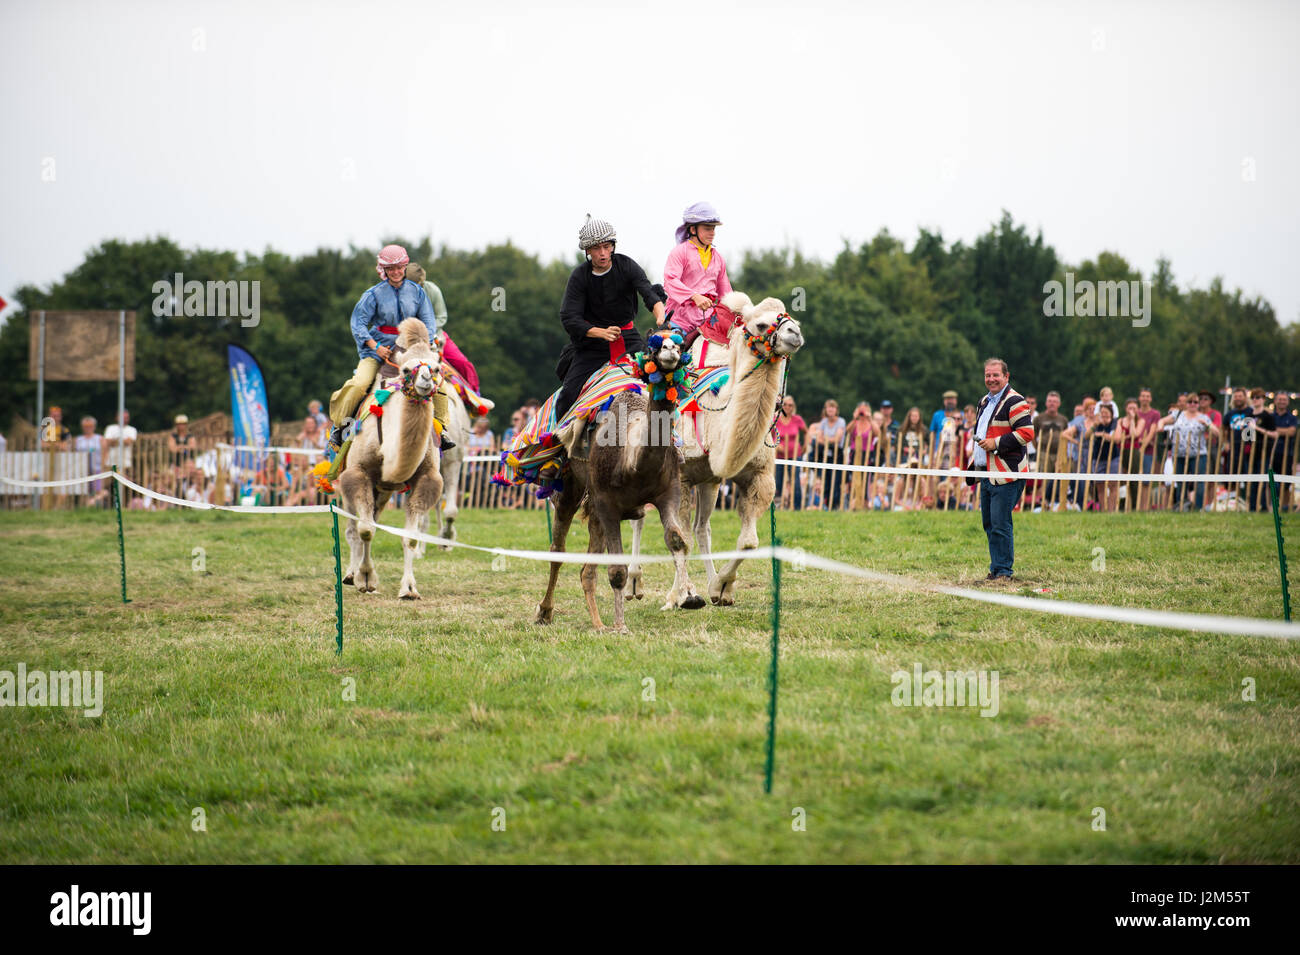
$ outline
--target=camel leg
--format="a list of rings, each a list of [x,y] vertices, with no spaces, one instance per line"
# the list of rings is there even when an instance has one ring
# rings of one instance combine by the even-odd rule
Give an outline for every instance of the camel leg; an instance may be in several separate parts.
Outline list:
[[[583,564],[580,576],[584,597],[590,616],[593,629],[599,631],[605,629],[599,613],[595,583],[597,564]],[[588,521],[589,538],[587,552],[597,554],[604,553],[604,535],[599,521],[593,514]]]
[[[741,530],[737,544],[738,551],[758,548],[757,520],[773,499],[775,486],[773,475],[767,472],[762,472],[752,477],[745,485],[738,484],[736,490],[737,507],[741,521]],[[741,559],[735,558],[728,562],[722,570],[718,580],[719,586],[714,602],[724,606],[734,605],[734,585]]]
[[[642,569],[639,562],[645,519],[632,520],[632,535],[631,562],[628,567],[627,582],[624,592],[625,598],[636,599],[644,599],[644,589],[641,585],[642,575]]]
[[[424,534],[428,534],[429,518],[427,510],[418,518],[417,528],[418,532]],[[417,559],[423,559],[426,552],[426,546],[425,542],[417,539],[414,551],[414,557]]]
[[[429,511],[439,498],[441,490],[441,477],[435,469],[428,467],[420,473],[413,482],[406,504],[406,531],[418,530],[422,525],[427,528]],[[398,595],[400,599],[420,599],[413,572],[413,566],[417,548],[422,542],[412,538],[403,538],[404,570]]]
[[[674,559],[675,571],[674,581],[661,610],[681,609],[698,609],[704,607],[706,602],[696,591],[689,578],[688,563],[689,548],[683,536],[677,509],[676,495],[671,491],[664,501],[655,502],[663,525],[666,544]]]
[[[708,591],[713,604],[719,602],[720,587],[717,583],[718,577],[712,557],[710,520],[717,496],[719,482],[712,481],[695,486],[695,512],[693,525],[697,546],[700,552],[707,573]]]
[[[360,541],[356,521],[348,519],[345,526],[345,536],[349,546],[349,562],[347,571],[342,581],[344,585],[353,585],[355,575],[360,565],[361,559]],[[345,509],[351,510],[350,504],[345,504]]]
[[[374,533],[374,520],[375,504],[373,488],[368,478],[356,471],[346,469],[340,479],[340,491],[347,509],[357,515],[356,530],[359,554],[354,560],[356,565],[351,574],[356,589],[361,593],[376,592],[378,583],[371,555],[371,543]],[[353,529],[349,528],[349,538]]]
[[[567,485],[555,501],[555,512],[550,551],[563,553],[568,532],[582,496],[580,492],[571,493]],[[551,562],[547,589],[542,602],[539,604],[535,622],[541,624],[550,624],[553,619],[553,597],[560,571],[565,565],[559,562]]]
[[[627,630],[624,618],[625,603],[624,588],[627,581],[627,564],[610,564],[608,570],[609,583],[614,593],[614,629],[623,633]],[[598,512],[590,523],[594,524],[599,520],[601,533],[604,540],[604,551],[612,555],[622,555],[621,522],[617,514]]]
[[[444,462],[442,469],[444,489],[439,536],[452,540],[456,539],[455,521],[458,515],[457,499],[462,467],[462,457],[457,455]],[[439,545],[442,550],[447,551],[451,550],[450,545]]]

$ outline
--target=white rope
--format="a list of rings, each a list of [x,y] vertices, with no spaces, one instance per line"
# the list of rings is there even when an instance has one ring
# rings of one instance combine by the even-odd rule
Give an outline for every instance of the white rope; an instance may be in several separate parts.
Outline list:
[[[1159,611],[1023,597],[927,583],[900,576],[881,573],[786,547],[761,546],[753,549],[707,554],[690,554],[687,559],[720,561],[738,559],[772,559],[889,584],[904,589],[933,592],[1031,611],[1141,625],[1231,635],[1261,636],[1300,640],[1300,624],[1253,618]],[[481,547],[375,522],[375,528],[397,537],[474,550],[499,556],[550,563],[609,565],[627,565],[631,563],[631,555],[554,552]],[[676,559],[671,555],[639,555],[638,564],[670,563]],[[343,518],[358,520],[355,516],[335,506],[334,510]]]
[[[31,488],[63,487],[84,484],[114,476],[112,472],[100,472],[84,477],[50,481],[25,481],[0,475],[0,482],[18,487]]]
[[[218,505],[205,502],[195,502],[163,494],[144,487],[119,474],[114,474],[118,481],[143,496],[180,506],[201,510],[214,510],[238,513],[329,513],[329,505]]]
[[[741,559],[755,560],[775,558],[802,567],[810,567],[883,583],[909,590],[937,593],[1036,612],[1146,626],[1231,635],[1258,636],[1300,640],[1300,624],[1263,619],[1128,608],[1024,597],[928,583],[859,567],[787,547],[761,546],[753,549],[689,555],[687,559],[723,561]],[[549,563],[609,565],[631,564],[631,555],[538,551],[483,547],[375,522],[374,527],[393,536],[517,559]],[[110,476],[144,496],[195,509],[265,514],[284,513],[326,513],[332,510],[348,520],[360,518],[334,505],[272,506],[220,505],[189,501],[152,491],[114,472],[102,472],[71,484]],[[642,555],[638,555],[638,564],[670,563],[676,559],[671,555]],[[33,484],[0,477],[4,481],[26,485]]]

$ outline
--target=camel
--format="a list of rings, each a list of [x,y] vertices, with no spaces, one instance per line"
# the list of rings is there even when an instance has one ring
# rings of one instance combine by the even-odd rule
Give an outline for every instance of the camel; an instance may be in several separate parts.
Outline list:
[[[651,398],[629,391],[618,394],[601,418],[594,438],[574,446],[569,458],[569,471],[556,500],[551,550],[563,553],[570,524],[581,503],[589,530],[588,553],[622,554],[621,521],[629,518],[643,522],[646,504],[654,504],[661,518],[666,543],[675,561],[675,579],[662,609],[699,609],[706,604],[690,582],[687,566],[688,547],[677,515],[682,493],[678,455],[672,439],[671,416],[679,397],[667,387],[647,385]],[[680,336],[652,335],[647,349],[658,370],[671,376],[682,362]],[[618,564],[609,566],[609,580],[614,592],[614,629],[626,633],[623,608],[627,566]],[[594,629],[604,630],[595,596],[596,564],[587,564],[582,567],[581,582]],[[554,591],[562,563],[551,562],[547,591],[538,608],[536,623],[547,624],[552,621]]]
[[[734,605],[734,585],[741,559],[730,560],[719,575],[709,554],[712,550],[710,519],[721,481],[730,480],[734,485],[741,526],[736,550],[754,549],[758,546],[757,521],[775,497],[775,444],[769,437],[788,360],[804,343],[799,323],[788,315],[781,300],[769,297],[754,305],[744,293],[731,292],[718,303],[736,315],[725,350],[710,343],[708,359],[700,360],[706,349],[702,337],[693,344],[692,354],[697,368],[728,365],[729,377],[716,396],[705,393],[694,416],[684,416],[681,424],[685,451],[682,481],[694,494],[694,534],[708,574],[708,593],[714,605]],[[644,520],[633,522],[632,558],[628,573],[627,594],[633,597],[640,586],[639,552]]]
[[[375,530],[375,519],[393,493],[410,487],[406,502],[406,530],[415,531],[442,493],[442,479],[437,466],[437,445],[432,439],[432,396],[437,384],[437,354],[429,344],[427,327],[416,317],[401,321],[395,352],[401,361],[401,377],[391,382],[394,392],[382,406],[380,413],[366,416],[354,437],[338,485],[345,509],[358,517],[347,521],[346,535],[351,551],[349,567],[343,582],[354,584],[360,593],[374,593],[379,584],[371,556],[371,543]],[[420,599],[412,570],[417,541],[409,538],[403,540],[404,572],[398,596],[402,599]],[[369,409],[384,378],[382,371],[361,407]]]

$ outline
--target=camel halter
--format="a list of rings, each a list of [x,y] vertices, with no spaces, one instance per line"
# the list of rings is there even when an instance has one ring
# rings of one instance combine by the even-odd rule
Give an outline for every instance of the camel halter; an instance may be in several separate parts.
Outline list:
[[[689,393],[688,375],[691,359],[689,352],[682,353],[675,369],[666,372],[658,367],[657,353],[663,342],[663,336],[656,334],[647,339],[648,351],[639,351],[632,358],[636,377],[646,382],[650,387],[650,400],[665,400],[676,404]],[[684,343],[682,337],[675,332],[668,336],[680,346]]]
[[[788,361],[791,356],[778,356],[775,352],[776,335],[783,324],[794,320],[785,312],[778,314],[776,322],[765,332],[757,335],[753,334],[743,325],[741,327],[745,344],[757,360],[756,364],[735,381],[736,386],[764,365],[781,357],[787,361],[783,374],[780,398],[784,397],[785,383],[788,377]],[[709,407],[697,398],[697,403],[705,411],[718,412],[726,410],[731,400],[730,394],[725,404],[718,408]]]
[[[400,392],[409,400],[421,404],[430,401],[437,389],[437,373],[432,365],[428,362],[420,361],[409,369],[403,372],[403,383]],[[427,369],[436,386],[426,395],[421,395],[415,390],[414,380],[421,368]]]

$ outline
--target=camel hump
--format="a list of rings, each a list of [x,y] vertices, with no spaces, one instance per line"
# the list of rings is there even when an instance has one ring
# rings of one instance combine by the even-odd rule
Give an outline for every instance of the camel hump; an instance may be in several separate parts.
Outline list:
[[[424,322],[417,317],[410,317],[401,321],[398,327],[399,332],[397,340],[398,347],[405,350],[422,343],[429,344],[429,334],[428,329]]]
[[[733,291],[723,296],[718,303],[730,310],[738,316],[743,316],[744,310],[748,308],[752,308],[753,304],[749,296],[742,292]]]
[[[765,313],[769,313],[773,316],[779,315],[785,313],[785,306],[781,300],[771,297],[767,297],[754,306],[751,314],[756,315]],[[746,318],[750,317],[746,314]]]

